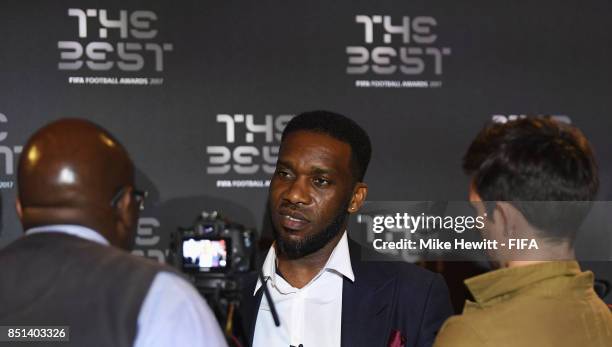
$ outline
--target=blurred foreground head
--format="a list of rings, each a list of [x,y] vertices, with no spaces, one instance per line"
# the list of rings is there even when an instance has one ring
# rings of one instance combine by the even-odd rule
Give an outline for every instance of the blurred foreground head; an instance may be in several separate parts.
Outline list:
[[[63,119],[50,123],[33,134],[26,144],[20,158],[18,168],[18,188],[17,211],[25,229],[46,225],[69,224],[81,225],[95,230],[107,238],[112,245],[126,249],[131,248],[138,215],[138,204],[134,190],[134,168],[126,150],[109,132],[89,121],[77,119]]]
[[[547,117],[529,117],[501,124],[496,123],[486,126],[474,139],[463,159],[463,169],[472,177],[471,186],[471,200],[476,197],[483,201],[501,202],[506,201],[523,215],[529,224],[537,229],[540,238],[572,243],[578,228],[588,212],[591,202],[595,197],[599,186],[598,171],[593,152],[588,141],[580,130],[573,126],[559,122]]]

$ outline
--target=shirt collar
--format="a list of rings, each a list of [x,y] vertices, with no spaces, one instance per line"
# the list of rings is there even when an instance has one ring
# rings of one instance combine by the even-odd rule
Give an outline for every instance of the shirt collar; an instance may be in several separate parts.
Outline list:
[[[77,225],[47,225],[33,228],[31,228],[25,231],[26,235],[38,234],[39,233],[59,233],[66,234],[78,237],[94,242],[105,245],[110,245],[109,241],[103,236],[99,233],[92,229],[83,226]]]
[[[320,272],[329,271],[345,277],[354,283],[354,275],[351,263],[350,256],[347,234],[346,230],[342,237],[332,252],[326,264]],[[266,281],[270,280],[275,284],[276,278],[276,254],[274,244],[269,251],[262,267],[263,276]],[[258,280],[253,294],[254,296],[261,286],[261,280]],[[317,275],[313,280],[317,278]]]
[[[555,261],[502,269],[493,271],[474,277],[468,279],[464,282],[478,303],[483,303],[500,296],[514,292],[532,284],[555,277],[561,276],[576,275],[581,273],[578,263],[574,261]]]

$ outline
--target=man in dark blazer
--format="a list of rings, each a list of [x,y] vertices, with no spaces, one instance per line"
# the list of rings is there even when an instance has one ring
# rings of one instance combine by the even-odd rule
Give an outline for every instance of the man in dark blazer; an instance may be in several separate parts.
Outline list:
[[[264,284],[254,276],[245,282],[241,310],[241,319],[248,344],[257,347],[295,346],[312,347],[341,346],[345,347],[408,346],[431,346],[442,323],[452,312],[447,288],[441,276],[411,264],[396,262],[366,262],[361,260],[360,247],[348,239],[346,231],[347,216],[358,211],[366,198],[368,188],[363,180],[371,154],[370,140],[366,132],[353,121],[341,115],[325,111],[315,111],[302,114],[292,119],[284,129],[276,170],[272,179],[269,194],[269,205],[275,240],[262,267]],[[281,324],[277,328],[271,314],[272,306],[276,307]],[[263,284],[268,286],[273,306],[263,296]]]

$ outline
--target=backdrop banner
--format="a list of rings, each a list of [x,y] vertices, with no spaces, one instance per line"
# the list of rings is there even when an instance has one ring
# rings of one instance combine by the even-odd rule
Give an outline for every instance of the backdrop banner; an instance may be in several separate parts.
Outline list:
[[[469,143],[487,121],[505,122],[526,115],[550,115],[579,127],[591,141],[599,161],[601,180],[599,200],[612,200],[612,98],[611,2],[551,1],[508,3],[485,1],[289,1],[159,1],[111,0],[107,1],[3,1],[0,5],[0,188],[2,199],[1,247],[23,234],[14,207],[16,192],[16,164],[25,141],[39,127],[61,117],[87,118],[110,130],[127,147],[138,169],[137,186],[151,194],[139,223],[136,253],[162,261],[171,230],[191,225],[202,211],[218,211],[232,220],[269,236],[266,214],[267,187],[277,157],[280,134],[291,117],[305,110],[329,109],[352,117],[368,131],[373,143],[373,157],[366,178],[370,188],[369,201],[466,201],[469,181],[461,169],[461,158]],[[612,246],[610,233],[602,235],[601,243]]]

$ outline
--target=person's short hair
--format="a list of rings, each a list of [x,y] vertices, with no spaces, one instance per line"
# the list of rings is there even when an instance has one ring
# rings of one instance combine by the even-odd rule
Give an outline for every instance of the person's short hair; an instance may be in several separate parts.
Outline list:
[[[463,159],[463,170],[472,177],[472,185],[483,201],[509,201],[522,212],[526,219],[550,238],[573,239],[575,233],[585,217],[597,192],[599,184],[597,165],[589,142],[578,128],[556,121],[549,117],[528,117],[505,123],[493,123],[484,127],[472,142]],[[541,204],[529,203],[530,201],[547,202],[558,202]],[[586,203],[562,203],[567,201],[582,201]]]
[[[351,145],[351,167],[355,181],[363,181],[371,156],[371,144],[370,139],[365,130],[354,121],[347,117],[340,114],[328,111],[319,110],[302,113],[291,119],[286,126],[283,132],[281,142],[290,134],[297,131],[309,131],[324,134]]]

